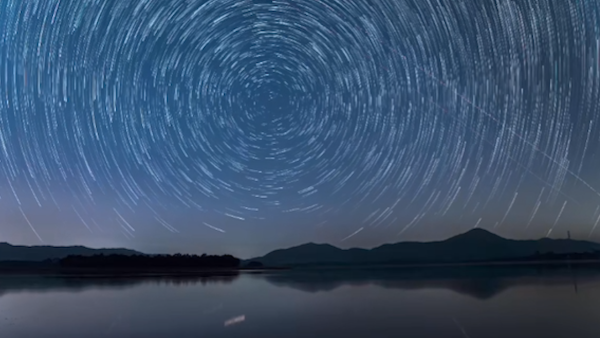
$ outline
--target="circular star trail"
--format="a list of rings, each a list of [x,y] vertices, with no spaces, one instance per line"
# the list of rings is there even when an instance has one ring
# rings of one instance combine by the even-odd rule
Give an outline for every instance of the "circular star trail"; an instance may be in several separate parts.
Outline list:
[[[541,1],[330,0],[324,1],[68,0],[26,1],[6,0],[0,6],[0,173],[0,200],[18,213],[14,220],[20,230],[43,241],[54,229],[52,223],[66,222],[62,229],[88,229],[91,237],[111,230],[132,239],[144,231],[186,234],[191,228],[236,237],[236,229],[261,226],[259,237],[287,231],[283,223],[305,222],[294,226],[313,234],[316,225],[325,229],[324,240],[358,241],[361,236],[398,240],[398,233],[419,238],[479,226],[509,231],[513,234],[546,235],[557,227],[575,224],[582,236],[592,234],[598,219],[600,201],[597,152],[600,139],[600,6],[594,1]],[[47,214],[58,215],[48,224]]]

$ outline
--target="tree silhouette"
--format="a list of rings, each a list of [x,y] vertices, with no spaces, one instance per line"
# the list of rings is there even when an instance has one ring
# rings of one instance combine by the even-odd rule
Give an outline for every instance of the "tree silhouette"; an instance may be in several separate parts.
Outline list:
[[[256,261],[252,261],[250,262],[246,265],[246,266],[250,268],[259,268],[263,267],[263,264],[260,262]]]
[[[229,255],[218,256],[214,255],[202,255],[202,256],[182,254],[168,255],[104,255],[103,254],[91,256],[69,256],[64,258],[59,261],[60,267],[79,268],[95,268],[99,269],[106,268],[158,268],[162,269],[169,268],[205,268],[209,269],[224,268],[237,268],[240,264],[240,259]]]

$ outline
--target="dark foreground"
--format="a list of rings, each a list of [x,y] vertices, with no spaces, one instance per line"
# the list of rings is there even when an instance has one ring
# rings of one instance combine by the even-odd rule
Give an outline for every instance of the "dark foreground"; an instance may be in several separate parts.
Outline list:
[[[155,277],[168,276],[187,276],[192,277],[197,276],[201,277],[206,276],[236,275],[242,272],[251,272],[280,271],[286,269],[270,268],[247,268],[243,267],[237,268],[221,268],[217,269],[195,268],[166,268],[162,269],[148,268],[69,268],[50,266],[33,267],[31,266],[14,266],[10,267],[4,266],[0,266],[0,276],[15,275],[70,277],[85,276],[96,277],[128,277],[132,278],[137,277],[143,278],[157,276]]]
[[[2,336],[23,338],[52,337],[70,338],[81,337],[153,338],[166,337],[327,337],[338,338],[371,337],[524,338],[592,338],[600,337],[600,312],[596,309],[600,299],[600,269],[599,265],[581,265],[460,266],[420,269],[371,268],[367,269],[266,271],[249,273],[231,272],[194,276],[186,275],[140,276],[42,275],[0,274],[0,330]]]
[[[37,275],[76,276],[80,275],[129,277],[168,276],[207,276],[229,274],[237,274],[241,272],[253,272],[258,273],[278,271],[310,272],[339,271],[345,271],[351,274],[359,272],[364,273],[379,273],[383,271],[392,271],[406,275],[417,273],[421,275],[434,275],[447,272],[455,273],[459,271],[476,271],[489,268],[489,271],[500,271],[501,269],[515,271],[538,269],[549,270],[560,270],[565,268],[591,270],[600,269],[600,260],[576,260],[570,261],[564,260],[520,261],[499,261],[468,263],[434,264],[424,264],[366,265],[362,266],[358,265],[343,266],[335,265],[284,267],[218,267],[214,268],[206,267],[114,267],[110,266],[98,267],[71,267],[41,262],[0,262],[0,275],[16,274],[21,275]]]

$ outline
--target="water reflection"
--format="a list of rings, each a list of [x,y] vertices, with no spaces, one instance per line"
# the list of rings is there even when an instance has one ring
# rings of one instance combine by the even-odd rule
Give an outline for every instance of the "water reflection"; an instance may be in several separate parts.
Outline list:
[[[600,279],[600,267],[586,266],[582,268],[561,266],[551,267],[518,267],[455,267],[428,269],[364,269],[342,270],[307,270],[272,272],[245,272],[253,278],[264,280],[277,287],[286,287],[301,291],[313,293],[320,292],[329,292],[344,286],[375,286],[385,288],[407,290],[434,289],[445,289],[478,299],[488,299],[494,297],[511,288],[526,286],[547,285],[571,285],[575,293],[581,285],[597,284]],[[0,275],[0,296],[11,293],[24,292],[44,292],[59,291],[80,292],[88,290],[125,290],[144,285],[182,286],[220,284],[230,284],[240,277],[240,272],[224,272],[200,275],[119,277],[109,276],[100,277],[94,276],[68,276]]]
[[[222,284],[230,284],[239,277],[239,272],[229,272],[225,273],[214,273],[196,276],[185,275],[179,276],[152,276],[122,277],[106,276],[102,277],[94,276],[59,276],[13,275],[0,275],[0,297],[7,294],[25,292],[51,292],[55,291],[80,292],[91,290],[125,290],[144,285],[184,286],[199,285]]]
[[[440,267],[432,269],[376,269],[291,271],[284,273],[268,274],[263,277],[272,284],[278,286],[291,288],[307,292],[328,292],[344,286],[363,286],[372,285],[386,288],[408,290],[431,289],[445,289],[479,299],[488,299],[496,296],[508,289],[516,287],[543,285],[572,285],[574,293],[578,291],[579,284],[587,285],[596,282],[600,276],[600,266],[572,267],[561,265],[533,267],[529,266],[493,267]]]
[[[353,338],[358,337],[397,337],[502,338],[506,337],[583,338],[600,337],[600,311],[596,310],[600,299],[600,269],[595,267],[573,268],[556,266],[543,268],[521,267],[411,269],[389,270],[377,269],[292,271],[200,276],[130,278],[0,276],[0,336],[24,338],[43,337],[125,337],[129,338],[168,337],[299,337]]]

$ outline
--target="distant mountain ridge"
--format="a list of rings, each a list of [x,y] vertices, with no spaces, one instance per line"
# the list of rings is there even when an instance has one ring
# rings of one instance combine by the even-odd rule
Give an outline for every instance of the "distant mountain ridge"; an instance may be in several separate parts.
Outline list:
[[[122,255],[138,255],[143,253],[132,250],[120,248],[108,249],[94,249],[81,246],[23,246],[13,245],[3,242],[5,243],[0,243],[0,261],[42,261],[50,259],[60,259],[72,255],[89,256],[102,254],[107,255],[111,255],[115,254]]]
[[[321,244],[309,243],[286,249],[281,249],[273,251],[264,256],[255,258],[247,261],[259,262],[266,266],[290,267],[295,266],[341,265],[409,264],[433,264],[479,262],[509,260],[531,257],[535,255],[552,253],[557,254],[584,253],[600,251],[600,244],[594,242],[565,239],[516,240],[503,238],[486,230],[477,228],[442,241],[428,242],[401,242],[393,244],[387,244],[371,249],[341,249],[329,244]]]

